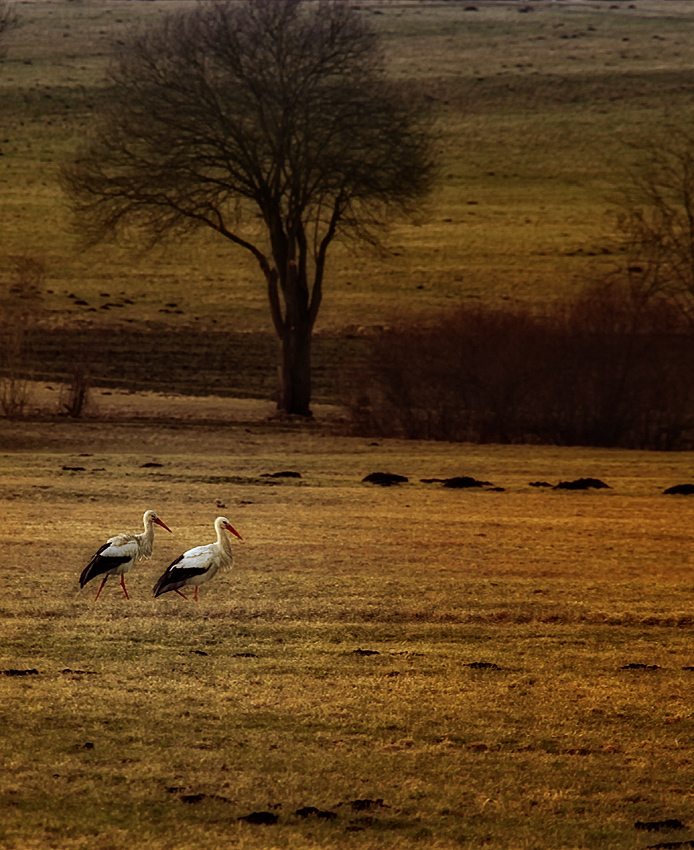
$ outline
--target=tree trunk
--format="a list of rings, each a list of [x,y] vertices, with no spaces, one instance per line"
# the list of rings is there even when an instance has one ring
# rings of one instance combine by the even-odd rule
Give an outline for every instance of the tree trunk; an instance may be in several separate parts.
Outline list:
[[[280,396],[277,407],[286,414],[294,414],[308,417],[313,416],[310,409],[311,393],[311,352],[312,324],[307,318],[292,325],[287,325],[281,342],[282,362],[280,370]]]
[[[285,265],[286,271],[282,279],[277,271],[267,266],[265,271],[268,284],[268,293],[274,325],[281,343],[281,364],[279,368],[278,409],[286,414],[312,416],[310,408],[311,394],[311,344],[315,313],[310,303],[304,263],[297,265],[293,260]],[[284,297],[284,316],[282,311],[279,292],[280,288]]]

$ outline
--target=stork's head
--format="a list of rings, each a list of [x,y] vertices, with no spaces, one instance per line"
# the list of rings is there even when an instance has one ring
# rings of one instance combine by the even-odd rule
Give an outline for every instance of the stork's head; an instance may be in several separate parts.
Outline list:
[[[235,535],[239,540],[243,539],[239,533],[235,530],[229,521],[226,517],[218,517],[215,524]]]
[[[160,519],[154,511],[149,510],[144,513],[144,522],[146,527],[152,524],[156,524],[162,527],[166,530],[172,533],[170,528]]]

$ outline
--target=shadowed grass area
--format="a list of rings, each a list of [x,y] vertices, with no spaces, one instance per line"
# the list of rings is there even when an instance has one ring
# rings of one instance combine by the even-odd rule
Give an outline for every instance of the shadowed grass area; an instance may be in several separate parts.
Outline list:
[[[277,428],[154,428],[147,425],[6,425],[5,443],[25,446],[3,454],[0,499],[3,515],[2,669],[38,672],[1,676],[2,840],[7,846],[108,847],[337,847],[457,846],[632,848],[692,836],[693,667],[690,502],[661,494],[665,487],[689,479],[688,456],[657,453],[406,443],[326,437],[316,430]],[[226,513],[245,539],[235,546],[236,568],[202,588],[197,605],[171,594],[153,601],[149,591],[165,565],[183,549],[212,540],[212,519]],[[157,533],[152,561],[138,564],[127,578],[131,602],[112,579],[94,605],[95,586],[76,587],[80,569],[106,535],[138,526],[143,509],[153,506],[175,534]],[[502,492],[449,490],[420,478],[466,473],[505,488]],[[571,479],[590,474],[602,478],[610,489],[582,492],[531,488],[529,481]],[[362,477],[377,469],[403,473],[410,481],[388,489],[362,483]],[[679,818],[686,829],[652,834],[633,825]],[[278,816],[267,827],[238,819],[256,811]],[[268,479],[262,475],[284,469],[301,472],[299,479]],[[335,816],[296,815],[307,806]]]

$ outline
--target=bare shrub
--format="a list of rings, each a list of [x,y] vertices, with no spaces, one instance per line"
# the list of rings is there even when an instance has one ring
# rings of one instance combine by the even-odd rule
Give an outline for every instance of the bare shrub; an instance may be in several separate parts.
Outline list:
[[[675,447],[692,426],[694,398],[688,388],[687,370],[691,368],[694,351],[694,338],[673,304],[665,298],[648,294],[626,281],[591,286],[569,303],[555,306],[546,316],[546,330],[552,340],[543,397],[538,405],[534,431],[546,440],[560,443],[608,446]]]
[[[0,332],[3,336],[0,345],[0,360],[4,373],[0,377],[0,408],[5,416],[12,418],[18,418],[24,415],[27,407],[31,400],[31,393],[30,382],[22,376],[18,366],[22,361],[22,353],[23,335],[21,329],[14,326],[6,326],[4,322]]]
[[[505,310],[481,307],[463,307],[427,326],[390,329],[374,339],[366,381],[362,377],[361,390],[352,407],[353,415],[359,427],[379,433],[418,438],[485,440],[511,440],[510,423],[518,418],[537,376],[527,373],[521,381],[516,366],[522,368],[516,349],[518,344],[527,349],[535,344],[538,319],[527,310]]]
[[[23,256],[14,258],[12,275],[0,296],[0,408],[6,417],[20,417],[24,415],[31,399],[30,382],[26,367],[26,358],[30,335],[39,320],[43,285],[45,278],[45,268],[42,262],[35,258]]]
[[[355,426],[359,432],[415,438],[499,442],[537,442],[586,445],[679,448],[694,437],[694,393],[689,376],[694,365],[694,334],[670,300],[645,295],[625,282],[588,287],[579,297],[539,311],[526,307],[501,308],[463,306],[425,327],[404,327],[384,332],[373,340],[370,359],[350,406]]]
[[[75,362],[67,389],[61,394],[60,405],[61,412],[72,418],[80,418],[85,412],[90,398],[91,374],[88,364],[84,362]]]
[[[8,32],[17,25],[17,18],[15,4],[10,0],[0,0],[0,58],[4,57],[6,48],[5,38]]]
[[[635,164],[628,173],[622,176],[618,202],[621,243],[625,258],[624,274],[643,292],[660,293],[675,303],[690,323],[694,324],[694,132],[680,126],[667,126],[648,140],[636,142],[629,146],[634,150]]]

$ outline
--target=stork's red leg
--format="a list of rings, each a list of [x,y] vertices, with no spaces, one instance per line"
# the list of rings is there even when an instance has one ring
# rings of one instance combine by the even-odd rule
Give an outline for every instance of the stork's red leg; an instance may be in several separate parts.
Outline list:
[[[102,582],[98,590],[94,600],[95,602],[97,601],[102,590],[105,584],[108,577],[108,575],[106,575],[102,581]]]
[[[124,576],[125,575],[121,574],[121,585],[127,599],[129,600],[129,596],[126,587],[125,588]]]
[[[187,600],[187,598],[181,591],[176,588],[174,588],[175,592],[185,599]]]
[[[196,584],[195,588],[194,597],[194,601],[197,602],[198,600],[198,587]]]

